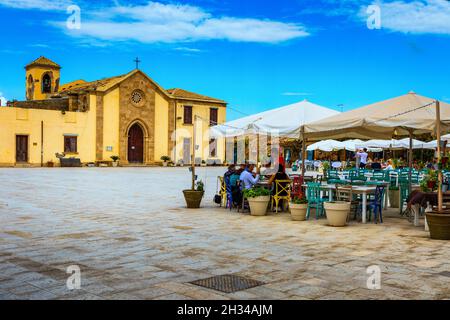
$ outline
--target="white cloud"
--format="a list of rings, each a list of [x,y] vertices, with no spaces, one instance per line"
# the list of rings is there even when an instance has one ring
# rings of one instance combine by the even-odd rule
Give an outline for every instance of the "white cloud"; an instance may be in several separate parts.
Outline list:
[[[381,28],[397,32],[419,34],[443,34],[450,35],[450,1],[442,0],[427,0],[419,1],[415,0],[410,2],[403,1],[383,2],[385,1],[374,2],[381,7]],[[360,16],[366,19],[367,15],[365,12],[366,7],[361,8]]]
[[[259,19],[221,16],[217,16],[197,6],[176,4],[166,4],[150,1],[143,5],[117,5],[110,7],[81,6],[81,29],[66,29],[66,21],[53,21],[48,23],[61,29],[68,35],[86,40],[97,41],[136,41],[144,43],[173,43],[212,40],[224,40],[236,42],[277,43],[308,36],[309,35],[304,26],[296,23],[288,23],[266,19]],[[50,1],[38,0],[19,0],[22,4],[21,8],[28,9],[35,8],[39,4],[49,3],[43,7],[49,10],[57,10],[66,0],[61,0],[56,4],[52,5]],[[7,5],[11,7],[20,7],[12,0],[0,0],[0,4]]]
[[[11,0],[0,0],[0,5],[2,6],[19,9],[34,9],[47,11],[52,10],[65,10],[70,5],[71,1],[65,0]]]
[[[201,49],[186,47],[178,47],[174,49],[177,51],[181,51],[191,53],[199,53],[203,51]]]

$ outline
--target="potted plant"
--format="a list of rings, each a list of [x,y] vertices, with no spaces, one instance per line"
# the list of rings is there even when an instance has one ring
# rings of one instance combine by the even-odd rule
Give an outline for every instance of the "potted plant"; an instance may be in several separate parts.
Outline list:
[[[423,178],[420,183],[420,188],[422,192],[432,192],[436,190],[438,186],[438,174],[436,170],[432,170],[430,169],[423,177]]]
[[[168,156],[163,156],[160,158],[163,162],[163,166],[166,167],[168,166],[168,162],[172,159]]]
[[[394,208],[399,208],[400,198],[400,191],[398,186],[390,186],[389,189],[389,202],[391,207]]]
[[[260,187],[253,188],[244,190],[244,195],[247,199],[249,203],[251,215],[254,216],[263,216],[266,214],[268,205],[270,200],[270,190]]]
[[[429,228],[430,234],[430,239],[443,240],[450,240],[450,209],[443,209],[439,210],[439,208],[437,209],[426,213],[426,220]],[[422,191],[429,192],[438,189],[439,193],[439,175],[442,174],[440,170],[429,170],[429,171],[424,177],[420,184]],[[446,168],[448,162],[448,158],[444,157],[438,163],[439,169]],[[442,189],[442,183],[441,186]]]
[[[306,220],[306,215],[308,206],[308,202],[307,198],[303,195],[299,196],[297,196],[293,198],[290,204],[290,211],[292,220],[297,221],[302,221]]]
[[[326,161],[322,162],[322,167],[324,178],[327,179],[328,177],[328,172],[330,168],[330,163],[329,161]]]
[[[325,202],[324,205],[325,210],[328,223],[330,226],[341,227],[346,226],[348,216],[350,212],[350,208],[351,204],[350,202],[342,201],[334,201],[330,202]]]
[[[47,167],[54,167],[54,162],[50,160],[50,161],[47,162]]]
[[[114,155],[110,157],[113,161],[112,164],[113,167],[117,167],[118,165],[118,161],[120,158],[118,156]]]
[[[204,167],[208,166],[207,165],[205,160],[202,160],[201,162],[201,166]]]
[[[204,195],[204,184],[202,180],[199,181],[195,183],[195,187],[193,189],[185,190],[183,192],[187,206],[187,208],[200,208],[201,201]]]

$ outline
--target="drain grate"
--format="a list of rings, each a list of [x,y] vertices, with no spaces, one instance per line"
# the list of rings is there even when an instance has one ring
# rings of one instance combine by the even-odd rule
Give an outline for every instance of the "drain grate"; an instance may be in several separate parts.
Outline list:
[[[260,286],[264,284],[263,282],[235,275],[220,275],[216,276],[191,282],[189,283],[199,286],[207,288],[226,293],[231,293],[255,287]]]

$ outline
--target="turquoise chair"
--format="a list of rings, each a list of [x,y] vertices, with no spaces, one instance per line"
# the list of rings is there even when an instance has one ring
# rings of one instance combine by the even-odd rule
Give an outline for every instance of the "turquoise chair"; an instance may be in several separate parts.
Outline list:
[[[322,199],[320,195],[320,183],[308,183],[307,186],[307,197],[308,201],[307,214],[307,219],[309,219],[310,215],[310,211],[313,207],[316,211],[316,219],[320,218],[319,217],[324,215],[324,207],[323,203],[325,202],[325,199]]]

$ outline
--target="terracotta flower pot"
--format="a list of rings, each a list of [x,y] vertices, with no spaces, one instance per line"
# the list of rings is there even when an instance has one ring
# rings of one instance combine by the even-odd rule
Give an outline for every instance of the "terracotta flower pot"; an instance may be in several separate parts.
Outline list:
[[[204,191],[186,190],[183,191],[183,192],[187,206],[187,208],[200,208],[200,206],[202,199],[204,195]]]
[[[306,220],[306,216],[308,204],[307,203],[303,204],[292,204],[291,202],[290,207],[290,211],[292,220],[297,221],[302,221]]]
[[[346,225],[348,216],[350,211],[350,207],[351,203],[342,201],[337,201],[333,202],[325,202],[324,205],[329,226],[341,227]]]
[[[389,192],[389,200],[391,208],[399,208],[400,196],[400,192],[397,188],[397,190],[394,190],[390,189]]]
[[[270,196],[259,196],[261,197],[249,198],[248,199],[249,204],[250,208],[250,211],[252,216],[262,216],[266,215],[268,205],[270,200]]]
[[[443,213],[438,213],[437,211],[433,211],[428,213],[426,213],[426,217],[429,228],[430,234],[430,239],[443,240],[450,240],[450,211],[447,210]]]

